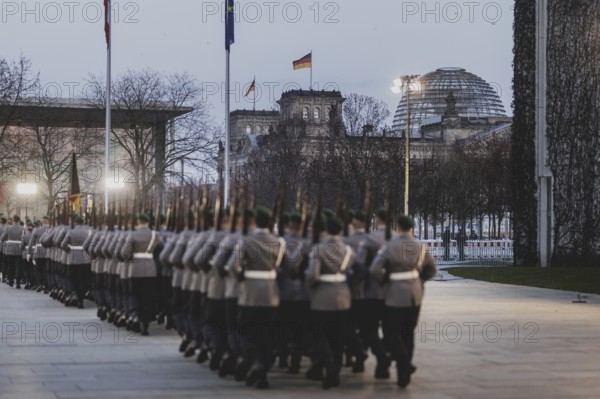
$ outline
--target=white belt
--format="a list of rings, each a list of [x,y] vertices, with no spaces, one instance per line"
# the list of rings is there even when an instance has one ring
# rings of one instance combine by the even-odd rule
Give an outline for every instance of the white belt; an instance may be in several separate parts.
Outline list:
[[[252,270],[248,271],[244,271],[244,277],[252,279],[274,280],[275,280],[277,275],[275,271],[274,270],[266,271],[257,271]]]
[[[39,244],[39,243],[35,245],[35,249],[36,248],[42,247],[42,244]]]
[[[82,250],[84,249],[83,246],[73,246],[69,245],[69,248],[72,250]]]
[[[322,275],[319,277],[319,281],[325,282],[329,282],[333,283],[338,282],[345,282],[347,278],[345,274],[335,273],[337,274],[328,274]]]
[[[18,244],[20,244],[23,242],[21,241],[12,240],[8,240],[6,241],[7,245],[9,243],[16,244],[14,243]]]
[[[420,275],[418,271],[417,270],[413,270],[408,272],[403,272],[391,273],[390,276],[390,280],[395,281],[410,280],[415,279],[420,277]]]
[[[153,259],[153,254],[149,253],[135,253],[133,256],[134,259]]]

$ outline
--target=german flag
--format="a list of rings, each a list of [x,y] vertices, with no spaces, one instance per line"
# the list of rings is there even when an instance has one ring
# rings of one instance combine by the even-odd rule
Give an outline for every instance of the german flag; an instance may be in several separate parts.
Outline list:
[[[293,62],[293,69],[295,70],[307,68],[312,68],[312,52],[305,56],[300,59]]]
[[[252,83],[248,89],[244,97],[248,97],[250,93],[255,92],[256,87],[256,83],[255,78]]]
[[[80,186],[78,176],[76,156],[75,151],[72,154],[72,159],[70,167],[69,180],[68,200],[72,203],[72,208],[74,212],[81,213],[81,197]]]

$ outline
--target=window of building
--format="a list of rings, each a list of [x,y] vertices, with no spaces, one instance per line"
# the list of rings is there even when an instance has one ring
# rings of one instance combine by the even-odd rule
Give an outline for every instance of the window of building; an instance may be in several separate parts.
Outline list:
[[[315,107],[314,112],[314,119],[319,121],[320,117],[321,112],[319,107]]]
[[[246,127],[246,134],[248,134],[248,135],[252,133],[252,130],[251,125],[248,124]]]
[[[308,120],[309,116],[309,110],[306,106],[304,109],[303,107],[302,117],[303,119]]]
[[[262,127],[261,125],[257,125],[255,131],[256,134],[260,134],[264,133],[262,131]]]

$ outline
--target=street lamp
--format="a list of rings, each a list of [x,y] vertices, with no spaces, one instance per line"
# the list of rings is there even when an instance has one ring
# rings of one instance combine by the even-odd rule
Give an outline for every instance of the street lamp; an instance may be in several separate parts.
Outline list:
[[[16,188],[18,194],[23,196],[25,200],[25,219],[27,219],[28,215],[28,196],[32,196],[36,194],[37,192],[37,186],[36,184],[28,183],[19,183]]]
[[[409,215],[409,188],[410,166],[410,130],[411,132],[410,123],[410,95],[411,91],[420,91],[419,84],[416,80],[420,75],[406,75],[393,81],[394,85],[391,87],[391,91],[395,94],[401,94],[404,87],[406,85],[405,93],[406,93],[406,114],[405,144],[405,184],[404,207],[404,214]]]
[[[105,181],[105,185],[106,199],[110,198],[109,197],[108,195],[109,191],[118,191],[124,188],[125,184],[123,180],[119,179],[115,180],[114,178],[107,178]],[[108,214],[109,209],[109,205],[108,200],[107,200],[104,205],[105,209],[105,214]]]

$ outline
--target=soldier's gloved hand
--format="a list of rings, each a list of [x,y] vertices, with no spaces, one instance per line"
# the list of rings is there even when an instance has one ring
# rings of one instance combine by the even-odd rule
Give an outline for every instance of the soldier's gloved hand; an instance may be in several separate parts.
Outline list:
[[[26,257],[27,262],[30,262],[31,260],[31,256],[29,253]]]
[[[32,264],[35,266],[37,266],[37,264],[35,260],[36,259],[32,260]]]

